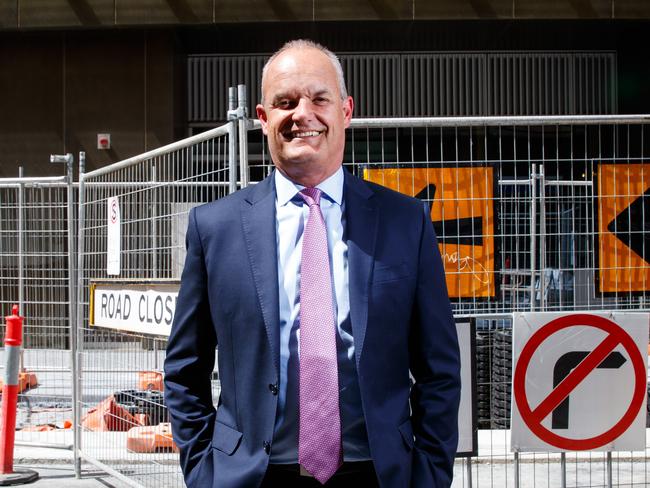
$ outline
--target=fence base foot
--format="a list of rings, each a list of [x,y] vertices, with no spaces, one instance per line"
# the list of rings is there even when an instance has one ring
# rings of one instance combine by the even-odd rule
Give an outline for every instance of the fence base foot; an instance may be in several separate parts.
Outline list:
[[[35,471],[26,469],[15,469],[13,473],[0,474],[0,486],[9,486],[14,485],[25,484],[30,483],[35,481],[39,478],[39,474]]]

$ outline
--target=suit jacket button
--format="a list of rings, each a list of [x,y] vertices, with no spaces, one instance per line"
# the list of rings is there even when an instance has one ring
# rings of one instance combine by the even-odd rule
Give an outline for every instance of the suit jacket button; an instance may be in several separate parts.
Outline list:
[[[268,441],[264,441],[263,444],[263,448],[266,454],[268,455],[270,452],[271,445]]]
[[[278,393],[278,385],[276,384],[268,384],[269,388],[273,395],[277,395]]]

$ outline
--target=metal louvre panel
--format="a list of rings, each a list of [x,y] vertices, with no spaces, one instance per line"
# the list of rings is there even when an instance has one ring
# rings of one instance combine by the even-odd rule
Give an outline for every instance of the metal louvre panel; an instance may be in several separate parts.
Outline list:
[[[604,113],[613,113],[615,106],[615,78],[610,75],[616,69],[614,56],[601,56],[588,53],[575,54],[575,75],[576,81],[575,85],[582,88],[576,91],[576,113],[593,113],[597,111]]]
[[[483,97],[481,81],[483,77],[484,67],[484,57],[479,54],[411,54],[402,56],[403,104],[403,116],[438,116],[461,115],[480,115],[484,112],[481,105]]]
[[[560,115],[573,113],[571,73],[572,54],[530,54],[493,54],[489,56],[487,64],[488,91],[487,104],[487,113],[494,115]]]
[[[400,80],[400,55],[374,55],[341,55],[340,59],[347,82],[348,92],[354,96],[355,102],[354,116],[363,117],[376,117],[391,113],[401,113]]]
[[[487,115],[560,115],[583,114],[614,114],[616,103],[616,66],[614,53],[604,53],[495,53],[487,55]]]
[[[227,87],[242,84],[257,91],[249,97],[249,104],[248,108],[250,116],[255,113],[255,105],[259,99],[259,88],[262,68],[267,57],[263,56],[251,55],[253,56],[189,56],[187,69],[188,77],[188,122],[214,122],[224,120],[228,109]]]
[[[340,56],[349,91],[355,98],[355,117],[533,115],[612,114],[616,109],[616,54],[612,52],[569,53],[510,52],[506,53],[419,53],[397,54],[349,54]],[[193,124],[213,123],[224,120],[228,107],[225,87],[244,83],[249,89],[249,115],[254,116],[254,106],[260,98],[260,78],[266,56],[258,55],[236,56],[190,56],[188,60],[188,123]]]

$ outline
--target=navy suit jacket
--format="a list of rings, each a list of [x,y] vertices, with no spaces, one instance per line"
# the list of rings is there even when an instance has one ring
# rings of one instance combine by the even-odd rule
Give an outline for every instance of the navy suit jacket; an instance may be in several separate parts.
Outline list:
[[[186,240],[187,256],[165,363],[165,396],[187,486],[191,488],[248,488],[260,485],[267,468],[276,415],[279,372],[279,319],[274,178],[270,176],[260,183],[190,211]],[[419,201],[350,175],[346,170],[344,187],[349,273],[350,312],[361,395],[371,455],[380,485],[385,488],[449,487],[457,443],[457,415],[460,393],[460,365],[457,338],[440,258],[428,210]],[[217,343],[221,393],[215,410],[210,383]]]

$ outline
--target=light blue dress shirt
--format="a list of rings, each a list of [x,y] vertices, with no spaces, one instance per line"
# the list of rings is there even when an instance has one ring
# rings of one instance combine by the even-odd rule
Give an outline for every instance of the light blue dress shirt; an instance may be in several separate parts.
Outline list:
[[[276,464],[298,463],[299,393],[300,271],[303,232],[310,210],[298,193],[303,187],[287,179],[278,169],[274,173],[276,192],[276,237],[277,241],[280,327],[280,372],[278,398],[278,408],[270,457],[270,462]],[[361,461],[370,459],[367,435],[362,409],[354,352],[354,345],[350,319],[348,257],[348,250],[345,235],[345,205],[343,199],[344,170],[340,167],[337,172],[317,186],[323,192],[320,205],[327,229],[328,245],[334,295],[334,306],[337,318],[337,344],[340,408],[344,461]]]

